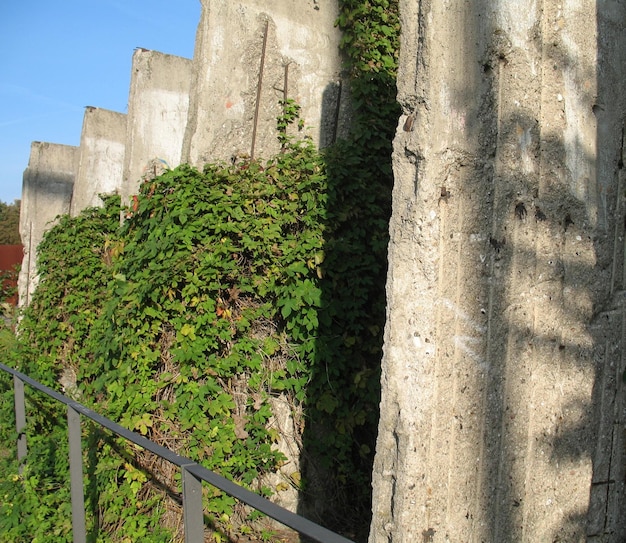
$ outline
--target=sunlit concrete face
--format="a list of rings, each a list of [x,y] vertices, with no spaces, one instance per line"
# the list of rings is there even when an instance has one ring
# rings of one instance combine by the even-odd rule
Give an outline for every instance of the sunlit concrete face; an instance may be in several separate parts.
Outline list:
[[[154,177],[165,169],[177,167],[182,161],[182,148],[188,116],[192,77],[192,60],[149,50],[138,49],[134,52],[131,72],[124,165],[124,174],[121,192],[123,204],[127,204],[131,196],[137,194],[142,180],[148,177]]]
[[[194,60],[194,79],[183,153],[184,159],[197,166],[212,161],[251,156],[263,158],[271,156],[279,150],[275,120],[282,114],[281,102],[286,99],[295,101],[300,107],[300,116],[306,127],[306,133],[317,147],[324,147],[345,131],[348,121],[347,104],[347,89],[342,86],[342,63],[339,49],[340,33],[334,24],[338,15],[337,0],[285,0],[269,3],[262,0],[242,0],[229,2],[203,1],[202,16],[198,30]]]
[[[370,543],[429,541],[584,541],[588,538],[624,537],[623,497],[624,453],[624,397],[618,385],[624,370],[623,301],[624,278],[623,115],[626,98],[619,83],[624,77],[624,6],[580,0],[557,3],[482,1],[469,3],[401,1],[402,41],[398,86],[403,112],[394,141],[394,189],[389,251],[388,312],[383,363],[381,417],[374,475],[373,518]]]
[[[70,213],[74,216],[78,215],[84,208],[103,205],[99,195],[120,193],[123,181],[123,168],[125,155],[126,131],[126,115],[121,113],[93,107],[86,107],[84,117],[76,169],[76,177],[72,197]]]
[[[78,147],[41,142],[32,142],[28,167],[24,171],[20,216],[20,234],[24,248],[24,258],[20,272],[18,288],[20,305],[27,305],[38,281],[37,268],[37,247],[43,238],[45,232],[54,225],[58,216],[69,213],[76,174]]]

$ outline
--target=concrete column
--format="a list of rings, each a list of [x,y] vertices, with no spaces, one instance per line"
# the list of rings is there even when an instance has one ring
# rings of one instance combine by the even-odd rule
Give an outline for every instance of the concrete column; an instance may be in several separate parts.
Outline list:
[[[455,2],[405,0],[400,2],[403,33],[398,88],[403,111],[393,147],[395,180],[389,253],[388,308],[383,366],[381,416],[374,476],[373,517],[370,542],[492,542],[585,541],[587,536],[602,541],[622,541],[626,534],[623,493],[624,477],[624,238],[623,134],[626,96],[623,90],[625,4],[617,1],[567,0],[557,3],[532,0]]]
[[[202,13],[197,35],[194,59],[194,82],[183,154],[185,161],[198,165],[217,160],[229,160],[234,157],[267,157],[279,151],[275,121],[281,113],[280,101],[286,98],[295,100],[301,107],[301,117],[309,128],[308,132],[317,146],[329,145],[344,129],[347,122],[345,91],[341,83],[341,60],[339,54],[340,32],[334,26],[338,11],[336,0],[280,0],[269,4],[264,0],[239,0],[226,2],[210,0],[202,0]]]
[[[29,163],[24,173],[21,204],[20,223],[20,233],[24,249],[24,257],[19,279],[19,293],[20,305],[27,305],[36,287],[37,275],[36,250],[45,232],[53,226],[58,216],[69,213],[79,148],[70,146],[41,142],[32,142]]]
[[[143,49],[136,49],[133,56],[128,110],[126,150],[124,168],[124,180],[122,188],[122,202],[128,202],[130,196],[137,193],[141,181],[145,176],[152,177],[161,172],[163,168],[174,168],[180,164],[182,146],[188,115],[192,60]]]
[[[596,284],[608,298],[598,306],[592,325],[596,371],[592,403],[588,419],[595,432],[597,442],[592,450],[593,472],[589,509],[587,515],[588,542],[618,542],[626,540],[626,365],[626,231],[626,181],[624,137],[625,131],[626,94],[623,83],[626,72],[626,5],[616,0],[597,0],[595,7],[597,22],[597,38],[595,56],[597,89],[592,111],[597,121],[596,142],[597,156],[596,161],[598,225],[594,242],[598,247]],[[569,142],[576,141],[576,132],[569,131]],[[569,80],[577,73],[572,70]]]
[[[101,205],[100,194],[112,194],[120,191],[122,186],[126,135],[126,114],[88,106],[85,111],[82,129],[76,176],[71,206],[71,215],[76,216],[82,210],[88,207]]]

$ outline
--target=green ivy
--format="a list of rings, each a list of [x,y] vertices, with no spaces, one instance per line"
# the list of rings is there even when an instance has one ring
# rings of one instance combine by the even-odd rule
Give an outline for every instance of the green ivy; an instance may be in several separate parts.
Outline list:
[[[339,530],[347,527],[356,540],[366,541],[371,513],[371,477],[379,414],[380,386],[380,366],[385,318],[388,229],[393,181],[391,165],[392,142],[400,111],[396,98],[396,76],[400,26],[397,0],[341,0],[337,24],[343,33],[342,49],[345,55],[353,113],[349,137],[324,152],[328,175],[327,216],[324,250],[324,276],[321,284],[322,301],[315,362],[307,391],[312,401],[307,410],[308,428],[304,435],[305,448],[318,464],[313,471],[324,475],[325,484],[319,493],[328,506],[323,520],[332,528]]]
[[[327,180],[323,160],[308,141],[296,142],[284,137],[282,154],[267,163],[248,161],[229,166],[209,165],[201,172],[185,165],[143,185],[121,229],[117,225],[120,199],[108,199],[103,209],[90,209],[76,218],[64,217],[46,236],[40,247],[40,283],[23,320],[18,364],[26,373],[53,387],[60,382],[73,394],[108,417],[232,479],[267,495],[274,490],[258,486],[264,474],[275,471],[284,458],[273,446],[279,436],[271,426],[268,397],[283,394],[296,405],[306,401],[309,370],[313,362],[320,304]],[[158,532],[162,511],[156,507],[165,494],[177,494],[178,475],[170,469],[158,474],[159,486],[149,475],[155,460],[118,440],[88,433],[91,453],[87,461],[91,531],[102,541],[116,541],[124,531],[134,539]],[[34,444],[28,465],[38,483],[25,487],[25,502],[15,502],[0,520],[1,533],[23,530],[40,537],[38,529],[15,522],[31,507],[55,515],[55,497],[45,490],[53,484],[63,488],[67,467],[55,461],[55,470],[33,458],[41,446],[63,441],[58,408],[39,400],[31,420]],[[205,509],[220,529],[230,531],[236,502],[217,491],[208,494]],[[10,479],[9,495],[31,479]],[[58,461],[66,453],[58,448],[52,452]],[[57,498],[67,500],[67,495],[59,491]],[[53,503],[41,502],[42,493]]]
[[[342,31],[341,47],[349,59],[349,66],[353,76],[359,79],[363,74],[382,73],[395,77],[398,57],[400,24],[399,24],[398,0],[340,0],[340,14],[337,21],[337,25]]]
[[[87,210],[78,218],[63,217],[56,228],[49,233],[39,247],[40,284],[29,308],[24,312],[20,324],[21,336],[9,356],[13,366],[49,386],[57,389],[59,377],[91,358],[87,346],[91,328],[98,316],[98,308],[106,295],[109,280],[106,271],[106,248],[117,231],[119,223],[119,197],[105,198],[104,208]],[[0,530],[3,540],[15,542],[72,542],[65,412],[59,404],[27,388],[28,459],[21,474],[13,447],[0,457]],[[16,443],[11,380],[3,373],[0,380],[2,395],[0,403],[0,437],[3,443]]]
[[[282,153],[267,162],[245,160],[229,165],[209,165],[202,171],[184,165],[144,184],[119,226],[119,197],[104,198],[104,207],[86,210],[77,218],[62,217],[39,247],[40,284],[20,323],[20,338],[11,363],[40,381],[74,396],[108,417],[267,496],[280,489],[263,487],[264,475],[277,471],[284,459],[276,449],[269,398],[280,395],[291,403],[304,443],[301,490],[306,510],[322,506],[325,525],[364,540],[370,516],[370,481],[378,418],[380,366],[385,310],[386,257],[392,181],[391,144],[399,110],[394,98],[399,26],[397,0],[342,0],[337,24],[343,32],[353,109],[350,137],[319,154],[308,141],[287,136],[287,125],[298,122],[298,105],[288,100],[278,124]],[[169,541],[180,510],[178,474],[171,467],[91,426],[84,425],[87,517],[91,541]],[[28,396],[29,456],[25,471],[20,473],[13,453],[0,456],[0,535],[11,541],[70,541],[64,413],[57,405],[34,393]],[[215,541],[257,529],[231,497],[205,488],[205,511],[213,524]],[[0,375],[2,421],[11,421],[11,382]],[[5,443],[15,440],[9,426],[2,424],[0,434]]]

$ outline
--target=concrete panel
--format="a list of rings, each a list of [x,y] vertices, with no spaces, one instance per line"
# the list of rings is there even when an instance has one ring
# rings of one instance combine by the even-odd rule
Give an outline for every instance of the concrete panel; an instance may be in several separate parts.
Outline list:
[[[626,536],[623,490],[624,472],[624,219],[623,150],[626,97],[623,89],[625,4],[618,2],[567,0],[558,4],[508,0],[459,3],[407,0],[401,3],[403,33],[398,88],[403,111],[394,143],[395,180],[389,254],[388,308],[383,365],[381,415],[375,465],[371,543],[468,541],[489,542],[585,541],[588,535],[598,541],[623,541]]]
[[[37,283],[36,250],[45,232],[55,224],[55,219],[60,215],[69,213],[76,171],[77,159],[79,151],[78,147],[41,142],[32,142],[28,167],[24,171],[20,218],[20,233],[24,247],[24,258],[19,279],[19,289],[20,305],[27,305]]]
[[[122,201],[127,203],[131,195],[136,194],[142,178],[159,173],[157,165],[165,165],[172,168],[181,164],[181,153],[188,112],[192,70],[192,60],[143,49],[136,49],[133,56],[128,110],[126,150],[122,191]]]
[[[330,143],[344,130],[347,121],[345,111],[345,92],[341,83],[341,63],[338,47],[341,33],[333,26],[338,13],[336,0],[282,0],[269,3],[262,0],[244,0],[224,2],[211,0],[202,0],[202,15],[198,30],[194,60],[194,81],[189,118],[183,153],[185,161],[198,165],[211,161],[251,156],[267,157],[279,150],[276,135],[276,119],[281,113],[280,101],[286,98],[295,100],[301,107],[301,117],[310,129],[309,133],[316,145],[323,146]]]
[[[76,216],[82,210],[88,207],[101,205],[100,194],[111,194],[120,192],[122,186],[126,137],[126,114],[88,106],[85,111],[82,130],[76,177],[71,205],[71,215]]]

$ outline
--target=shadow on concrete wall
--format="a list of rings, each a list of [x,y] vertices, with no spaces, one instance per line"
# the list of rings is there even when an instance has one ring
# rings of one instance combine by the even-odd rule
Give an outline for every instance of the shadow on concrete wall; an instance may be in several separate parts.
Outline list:
[[[622,300],[626,287],[626,229],[624,143],[626,124],[626,96],[621,84],[626,70],[626,39],[623,28],[626,17],[626,7],[622,2],[597,2],[596,15],[598,23],[595,77],[597,88],[593,110],[597,122],[596,167],[599,220],[605,227],[594,241],[599,264],[604,268],[599,280],[604,282],[604,302],[596,312],[591,328],[594,349],[595,377],[591,406],[582,406],[585,416],[579,425],[570,429],[562,438],[567,443],[575,439],[585,427],[593,429],[595,440],[590,450],[581,452],[592,456],[593,473],[589,509],[583,518],[573,517],[570,522],[586,522],[588,541],[623,542],[626,538],[626,434],[624,430],[626,423],[626,309]],[[563,454],[563,448],[560,440],[555,443],[555,449]]]
[[[475,454],[484,455],[481,506],[491,524],[477,530],[475,541],[515,542],[523,539],[524,524],[555,519],[548,541],[622,541],[626,534],[626,520],[623,510],[625,464],[624,433],[624,306],[622,300],[626,282],[624,259],[625,220],[622,152],[624,139],[623,96],[606,72],[613,63],[623,67],[613,36],[603,35],[606,26],[598,25],[598,66],[580,66],[575,73],[598,84],[594,108],[597,124],[597,155],[590,154],[582,140],[567,141],[525,112],[498,119],[498,85],[507,61],[506,57],[483,67],[482,100],[490,106],[483,110],[476,136],[486,142],[497,129],[495,147],[483,147],[479,162],[464,167],[475,168],[473,179],[488,173],[490,182],[453,189],[445,206],[465,205],[457,200],[481,200],[480,216],[469,217],[464,232],[488,232],[482,250],[488,256],[485,269],[462,273],[488,276],[488,280],[477,279],[483,290],[476,296],[487,303],[484,322],[487,371],[473,384],[484,389],[483,442]],[[579,485],[588,486],[584,465],[593,464],[590,510],[549,512],[553,496],[576,490],[555,479],[553,488],[532,471],[546,453],[553,474],[568,468],[581,475]],[[527,130],[531,137],[530,155],[540,170],[528,173],[521,160],[503,169],[499,162],[500,146],[509,144]],[[582,162],[596,166],[582,190],[558,176],[558,169],[566,171],[566,160],[574,151]],[[546,47],[545,52],[555,70],[564,72],[568,66],[579,66],[580,59],[565,56],[561,49]],[[550,410],[539,407],[543,399],[562,409],[549,420]],[[525,275],[532,277],[534,292],[522,292]],[[470,48],[472,39],[486,29],[468,29],[466,44]],[[469,103],[461,88],[457,97],[459,103]],[[487,14],[489,1],[474,9]],[[593,97],[578,97],[584,102],[593,103]],[[453,232],[459,225],[442,225]]]
[[[328,221],[325,248],[324,275],[321,281],[322,297],[314,365],[308,389],[307,424],[303,438],[302,469],[307,481],[299,509],[300,513],[358,541],[365,541],[371,517],[371,477],[379,414],[382,337],[385,319],[385,291],[387,264],[388,227],[391,208],[392,173],[391,168],[391,146],[399,109],[395,101],[395,81],[386,74],[372,80],[366,103],[351,115],[350,136],[345,140],[341,139],[346,111],[341,111],[345,89],[331,84],[325,94],[323,116],[328,126],[326,144],[336,144],[326,151],[328,170]],[[380,111],[390,111],[391,115],[381,119]],[[352,90],[363,83],[350,84]]]

